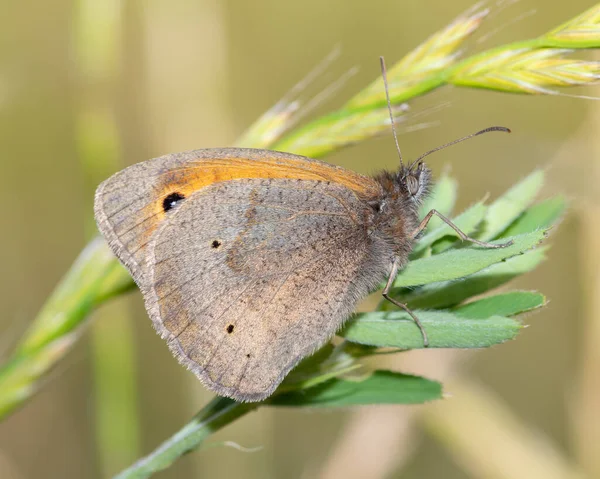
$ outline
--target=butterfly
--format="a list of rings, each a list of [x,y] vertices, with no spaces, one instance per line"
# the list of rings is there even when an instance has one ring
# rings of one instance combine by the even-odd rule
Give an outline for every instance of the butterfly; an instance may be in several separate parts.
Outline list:
[[[431,172],[421,159],[439,148],[429,151],[408,166],[402,163],[397,171],[367,176],[317,160],[276,151],[224,147],[170,154],[130,166],[107,179],[96,189],[95,216],[99,229],[114,253],[127,268],[143,294],[147,311],[155,327],[179,362],[192,371],[207,387],[222,395],[241,401],[260,401],[271,395],[294,366],[329,340],[355,310],[357,303],[387,279],[382,295],[408,312],[420,328],[427,345],[427,336],[414,312],[388,295],[394,279],[406,263],[416,238],[435,214],[451,226],[461,238],[486,247],[503,247],[469,238],[450,221],[434,209],[420,220],[419,206],[431,187]],[[492,127],[474,134],[508,130],[502,127]]]

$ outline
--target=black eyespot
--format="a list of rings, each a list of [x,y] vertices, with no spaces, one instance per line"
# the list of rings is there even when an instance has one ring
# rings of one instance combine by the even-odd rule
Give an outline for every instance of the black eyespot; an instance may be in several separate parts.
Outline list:
[[[228,334],[231,334],[232,333],[234,329],[234,325],[233,324],[229,324],[231,325],[228,325],[227,330]]]
[[[246,357],[249,358],[252,356],[249,354],[247,354]]]
[[[214,240],[211,244],[212,248],[217,249],[223,244],[218,240]]]
[[[168,195],[168,196],[164,198],[162,206],[163,206],[163,210],[166,212],[174,208],[178,203],[182,201],[186,197],[182,194],[177,192],[175,192]]]

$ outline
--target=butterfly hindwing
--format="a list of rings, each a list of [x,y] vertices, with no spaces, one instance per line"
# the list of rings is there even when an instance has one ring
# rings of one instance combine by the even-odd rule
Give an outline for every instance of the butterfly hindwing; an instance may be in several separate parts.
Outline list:
[[[372,214],[349,188],[328,182],[284,179],[243,179],[214,184],[196,192],[176,206],[171,217],[157,230],[148,247],[146,281],[142,286],[148,310],[156,328],[179,360],[216,392],[241,400],[260,400],[270,395],[293,366],[329,339],[354,309],[357,302],[385,276],[390,263],[387,247],[363,227],[370,220],[364,216]]]

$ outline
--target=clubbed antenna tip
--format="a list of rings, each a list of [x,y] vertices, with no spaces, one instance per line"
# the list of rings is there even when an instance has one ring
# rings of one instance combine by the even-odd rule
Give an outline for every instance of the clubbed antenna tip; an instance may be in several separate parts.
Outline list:
[[[410,164],[409,171],[413,168],[414,165],[427,156],[433,153],[448,147],[482,134],[490,132],[499,131],[509,133],[512,131],[509,128],[500,126],[492,126],[453,141],[428,151],[420,156]]]

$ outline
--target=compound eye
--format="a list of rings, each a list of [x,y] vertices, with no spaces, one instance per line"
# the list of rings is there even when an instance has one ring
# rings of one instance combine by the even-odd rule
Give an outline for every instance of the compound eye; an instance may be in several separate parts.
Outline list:
[[[408,191],[412,196],[415,196],[418,192],[420,188],[420,185],[418,180],[415,176],[409,175],[406,179],[406,183]]]

